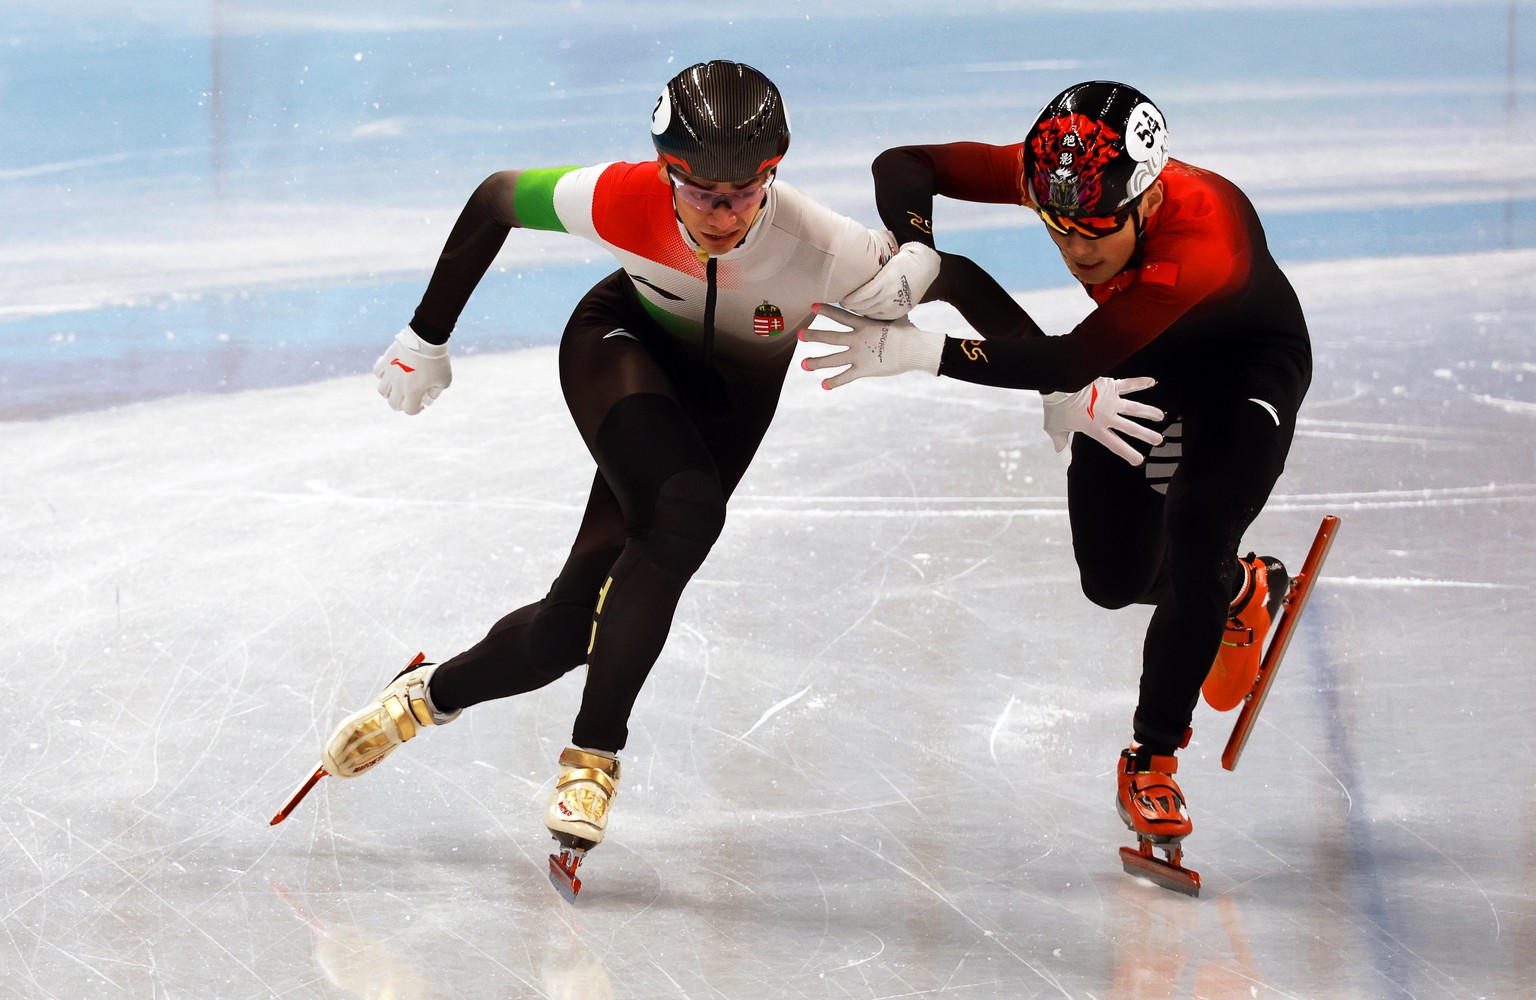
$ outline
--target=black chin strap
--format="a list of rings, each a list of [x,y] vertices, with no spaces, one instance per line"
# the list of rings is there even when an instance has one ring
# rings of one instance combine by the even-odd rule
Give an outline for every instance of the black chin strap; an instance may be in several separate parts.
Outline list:
[[[1141,211],[1141,207],[1139,203],[1133,210],[1131,215],[1136,239],[1135,248],[1127,264],[1127,268],[1138,267],[1142,259],[1143,239],[1145,232],[1144,218]]]

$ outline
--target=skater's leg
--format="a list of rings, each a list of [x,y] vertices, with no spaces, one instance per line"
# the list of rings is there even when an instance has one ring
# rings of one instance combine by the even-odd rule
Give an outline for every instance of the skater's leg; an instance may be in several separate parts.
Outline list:
[[[591,443],[603,474],[619,499],[629,527],[626,544],[601,585],[589,635],[587,680],[572,735],[573,745],[617,752],[626,744],[628,716],[652,665],[660,654],[685,585],[704,560],[725,523],[725,495],[713,462],[677,401],[654,393],[625,397],[614,406]]]
[[[587,850],[604,840],[611,801],[618,791],[620,771],[616,755],[627,742],[629,714],[665,642],[682,589],[703,562],[723,526],[727,496],[742,476],[766,429],[777,401],[784,365],[765,371],[767,377],[734,382],[682,366],[667,371],[674,391],[656,391],[634,376],[654,361],[640,342],[621,335],[567,339],[561,353],[562,382],[579,428],[625,519],[624,545],[598,590],[586,653],[588,672],[570,746],[562,754],[544,821],[562,848],[550,858],[550,879],[572,899],[581,886],[576,869]],[[615,374],[597,377],[600,384],[634,389],[606,398],[593,392],[592,379],[614,367]],[[624,327],[608,321],[595,327],[607,334]]]
[[[583,662],[601,584],[625,546],[628,523],[619,501],[600,472],[595,480],[577,538],[565,566],[546,598],[506,616],[473,648],[441,665],[416,667],[411,686],[396,692],[406,678],[399,678],[366,708],[344,720],[327,742],[325,754],[334,759],[335,773],[358,774],[417,733],[408,716],[413,715],[424,725],[441,724],[472,704],[538,688]],[[604,412],[626,393],[671,393],[671,383],[636,341],[617,341],[612,350],[587,354],[592,369],[576,394],[566,387],[579,430],[590,440],[592,414]],[[569,345],[592,345],[614,328],[614,305],[623,301],[614,288],[622,279],[622,272],[597,285],[577,306],[562,338],[562,359]]]
[[[1069,517],[1074,551],[1084,595],[1100,608],[1117,609],[1140,603],[1155,603],[1164,583],[1163,496],[1149,487],[1143,468],[1131,466],[1085,434],[1073,435],[1071,463],[1067,472]]]
[[[1154,612],[1145,639],[1139,703],[1135,718],[1135,737],[1157,753],[1172,753],[1184,739],[1199,691],[1218,648],[1230,603],[1244,576],[1236,554],[1244,532],[1264,506],[1283,468],[1294,430],[1299,395],[1265,368],[1251,370],[1189,404],[1184,414],[1184,452],[1169,485],[1164,515],[1167,552],[1168,585]]]
[[[673,399],[651,394],[630,395],[614,406],[591,445],[604,477],[614,485],[629,524],[628,540],[603,586],[590,634],[587,683],[572,737],[574,745],[616,751],[625,746],[629,714],[655,660],[659,657],[684,587],[705,559],[724,525],[727,499],[743,475],[773,416],[781,383],[774,377],[728,386],[730,412],[699,427]]]
[[[630,538],[633,520],[599,464],[576,539],[560,574],[542,600],[515,610],[496,623],[480,643],[444,663],[433,678],[433,695],[438,702],[460,708],[537,689],[587,661],[593,617],[604,584]],[[674,384],[639,341],[631,336],[609,336],[636,320],[634,303],[623,294],[623,275],[616,272],[591,289],[574,310],[562,337],[560,359],[562,388],[576,427],[591,448],[603,420],[620,400],[633,396],[674,397]]]
[[[592,616],[600,588],[623,548],[625,533],[624,515],[600,473],[594,481],[576,541],[557,579],[544,599],[510,613],[496,623],[479,643],[442,664],[432,678],[432,693],[437,704],[461,709],[489,700],[512,696],[542,687],[585,662]]]
[[[617,753],[626,744],[628,716],[654,662],[660,654],[684,587],[705,559],[724,525],[726,500],[745,471],[773,416],[789,354],[733,379],[653,355],[645,343],[656,336],[625,284],[614,281],[595,303],[584,335],[565,337],[561,353],[561,379],[573,417],[621,511],[626,525],[622,550],[599,589],[596,608],[587,633],[587,680],[572,736],[574,745]],[[615,330],[634,331],[637,336],[615,335]]]

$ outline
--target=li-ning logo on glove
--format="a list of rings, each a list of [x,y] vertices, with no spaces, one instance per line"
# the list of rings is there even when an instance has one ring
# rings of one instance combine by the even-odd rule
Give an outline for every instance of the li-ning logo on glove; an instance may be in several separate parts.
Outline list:
[[[415,372],[415,369],[404,364],[399,358],[395,358],[389,363],[394,366],[397,366],[407,373]]]
[[[1095,419],[1095,407],[1099,393],[1096,383],[1091,387],[1091,394],[1087,409],[1087,414],[1090,420]]]

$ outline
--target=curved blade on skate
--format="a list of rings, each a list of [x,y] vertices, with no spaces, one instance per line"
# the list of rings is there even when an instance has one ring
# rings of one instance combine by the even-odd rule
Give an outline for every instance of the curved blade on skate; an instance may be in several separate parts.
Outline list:
[[[269,825],[276,825],[284,820],[308,794],[319,780],[328,774],[322,764],[294,793],[272,818]]]
[[[1234,770],[1270,689],[1293,632],[1336,534],[1340,521],[1337,516],[1329,515],[1323,518],[1302,568],[1292,579],[1252,691],[1246,697],[1222,756],[1222,766],[1228,770]]]
[[[1193,897],[1198,897],[1201,883],[1199,873],[1181,866],[1182,852],[1178,844],[1155,844],[1149,839],[1138,836],[1137,847],[1120,847],[1120,854],[1125,872],[1132,875],[1146,878],[1160,886]],[[1154,851],[1159,849],[1165,852],[1166,859],[1157,857]]]

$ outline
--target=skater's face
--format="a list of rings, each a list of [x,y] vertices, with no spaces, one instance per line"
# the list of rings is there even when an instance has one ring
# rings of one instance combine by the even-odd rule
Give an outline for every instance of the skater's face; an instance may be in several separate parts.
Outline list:
[[[1068,225],[1066,233],[1048,223],[1046,229],[1061,255],[1069,271],[1084,284],[1098,284],[1108,281],[1126,267],[1136,250],[1141,225],[1156,212],[1162,201],[1163,190],[1161,181],[1155,181],[1135,206],[1123,225],[1100,236],[1089,236]]]
[[[658,161],[661,178],[672,187],[676,214],[697,244],[713,257],[726,253],[741,242],[760,212],[774,176],[773,169],[744,180],[728,182],[708,181],[684,173],[662,161]]]

